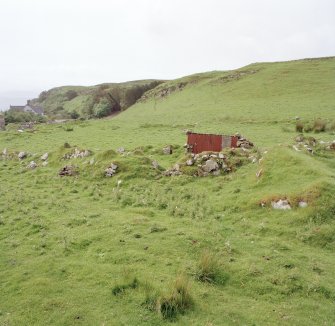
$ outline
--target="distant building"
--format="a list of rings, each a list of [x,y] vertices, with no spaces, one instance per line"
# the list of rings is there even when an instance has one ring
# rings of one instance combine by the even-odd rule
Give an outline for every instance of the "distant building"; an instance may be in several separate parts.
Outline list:
[[[11,104],[9,109],[13,111],[22,112],[32,113],[38,115],[44,115],[44,111],[42,107],[32,105],[29,100],[28,102],[27,100],[27,104],[24,106],[12,106]]]

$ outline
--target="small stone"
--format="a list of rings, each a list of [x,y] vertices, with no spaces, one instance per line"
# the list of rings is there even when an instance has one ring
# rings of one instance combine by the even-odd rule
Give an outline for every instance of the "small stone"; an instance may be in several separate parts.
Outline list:
[[[117,152],[121,154],[125,152],[125,151],[124,147],[121,147],[117,149]]]
[[[225,157],[223,153],[219,153],[219,155],[218,155],[220,159],[224,159]]]
[[[93,165],[95,162],[94,158],[92,158],[89,162],[90,165]]]
[[[5,156],[7,156],[8,153],[7,148],[4,148],[3,152],[2,150],[2,155]]]
[[[163,154],[167,155],[171,155],[173,151],[172,152],[172,147],[171,146],[167,146],[163,148]]]
[[[48,158],[48,153],[46,153],[42,155],[40,159],[43,161],[46,161]]]
[[[285,199],[283,200],[281,199],[275,202],[272,202],[271,204],[274,209],[286,210],[290,210],[291,208],[291,207],[288,201]]]
[[[194,160],[192,159],[190,159],[186,161],[186,165],[188,166],[192,166],[194,164]]]
[[[212,175],[215,176],[219,176],[221,174],[220,170],[216,170],[212,172]]]
[[[27,153],[23,151],[18,154],[18,158],[21,160],[27,157]]]
[[[42,164],[43,167],[47,166],[48,164],[47,160],[46,162],[45,160]]]
[[[153,162],[152,160],[152,165],[154,169],[158,169],[159,167],[159,165],[157,161],[155,159]]]
[[[33,161],[31,161],[27,166],[27,168],[31,169],[35,169],[37,166],[37,164]]]
[[[179,164],[175,164],[173,167],[174,172],[175,171],[178,171],[179,173],[180,169],[180,165]]]
[[[299,201],[298,206],[301,208],[306,208],[308,206],[307,202],[303,201]]]
[[[295,139],[296,142],[303,142],[305,138],[304,137],[301,133],[300,135],[296,136]]]

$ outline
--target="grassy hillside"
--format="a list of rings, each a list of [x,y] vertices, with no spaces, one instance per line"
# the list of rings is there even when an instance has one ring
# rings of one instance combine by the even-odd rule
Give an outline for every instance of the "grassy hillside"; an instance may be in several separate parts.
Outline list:
[[[0,149],[8,148],[0,160],[0,291],[0,325],[169,325],[173,321],[178,325],[334,325],[335,280],[333,276],[335,241],[335,151],[327,148],[328,142],[334,140],[335,100],[333,93],[335,85],[335,57],[287,62],[254,64],[234,71],[198,74],[160,84],[143,95],[140,101],[113,119],[80,121],[54,125],[39,125],[33,130],[19,133],[13,125],[5,132],[0,132]],[[255,143],[256,147],[250,154],[261,157],[255,164],[248,159],[240,167],[237,158],[243,152],[225,153],[237,161],[235,171],[215,177],[197,177],[189,176],[163,177],[160,172],[185,159],[184,146],[188,130],[229,134],[239,132]],[[326,131],[304,133],[305,141],[318,140],[312,154],[302,148],[299,152],[292,147],[296,142],[296,116],[306,128],[320,118],[327,126]],[[271,201],[287,198],[292,205],[292,210],[273,210]],[[89,157],[64,159],[64,155],[74,152],[75,148],[91,150]],[[70,163],[75,166],[77,174],[71,177],[58,177],[58,171]],[[110,178],[104,177],[104,171],[111,163],[118,164],[118,173]],[[161,148],[169,143],[174,147],[173,155],[164,155]],[[49,152],[48,165],[42,166],[40,155]],[[21,151],[29,152],[27,158],[19,160],[16,155]],[[33,159],[39,166],[32,170],[26,167]],[[157,170],[151,165],[154,159],[160,166]],[[308,203],[306,208],[299,207],[300,200]],[[120,146],[125,147],[125,153],[116,152]]]
[[[43,107],[46,114],[50,117],[66,118],[71,117],[75,118],[80,117],[100,117],[97,112],[101,106],[105,109],[104,116],[110,115],[113,111],[124,110],[135,103],[141,97],[143,93],[155,87],[163,81],[153,80],[143,80],[121,83],[108,83],[89,87],[79,86],[64,86],[51,89],[40,94],[39,98],[32,100],[32,104]]]

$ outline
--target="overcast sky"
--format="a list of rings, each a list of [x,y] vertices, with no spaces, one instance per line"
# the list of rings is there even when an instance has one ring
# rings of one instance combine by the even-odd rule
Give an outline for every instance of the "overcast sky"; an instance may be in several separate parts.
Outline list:
[[[331,56],[335,55],[335,0],[151,0],[0,0],[0,96],[5,97],[15,93],[36,95],[43,90],[62,85],[90,85],[105,82],[118,82],[130,80],[153,78],[168,79],[203,71],[233,69],[253,62],[268,61],[278,61],[308,57]]]

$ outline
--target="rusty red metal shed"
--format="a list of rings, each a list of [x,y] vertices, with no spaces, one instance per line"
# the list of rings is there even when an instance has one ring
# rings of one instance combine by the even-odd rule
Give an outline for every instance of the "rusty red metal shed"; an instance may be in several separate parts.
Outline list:
[[[238,136],[230,136],[224,135],[208,134],[188,132],[187,135],[188,136],[187,143],[187,147],[188,151],[195,154],[200,153],[206,151],[220,152],[224,148],[236,148],[237,146]]]

